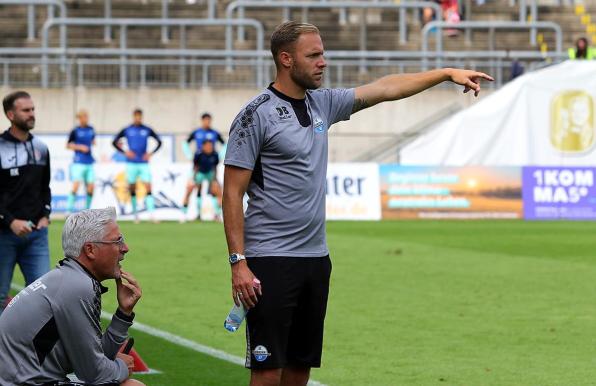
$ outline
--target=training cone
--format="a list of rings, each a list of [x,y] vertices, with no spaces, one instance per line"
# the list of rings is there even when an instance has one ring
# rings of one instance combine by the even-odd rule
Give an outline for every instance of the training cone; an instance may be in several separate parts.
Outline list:
[[[136,373],[146,373],[150,371],[149,367],[147,365],[133,347],[130,352],[129,355],[133,357],[134,361],[134,365],[133,372]]]

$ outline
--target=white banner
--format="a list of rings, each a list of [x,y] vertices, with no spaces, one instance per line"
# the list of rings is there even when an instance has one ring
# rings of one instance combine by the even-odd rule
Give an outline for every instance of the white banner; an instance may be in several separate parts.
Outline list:
[[[379,165],[371,163],[340,163],[336,164],[329,164],[327,174],[327,198],[326,202],[327,216],[327,220],[381,220],[381,214],[379,174]]]
[[[329,164],[327,182],[327,218],[331,220],[381,220],[379,177],[379,169],[377,164],[357,164]],[[191,169],[191,163],[160,163],[150,162],[152,177],[152,192],[155,202],[154,218],[160,220],[180,220],[183,216],[181,208]],[[133,220],[132,211],[125,172],[125,163],[96,163],[95,168],[95,192],[91,206],[93,208],[104,208],[110,206],[117,207],[119,220]],[[52,205],[54,213],[65,213],[67,204],[67,198],[72,186],[70,180],[70,162],[57,161],[52,164]],[[150,218],[144,207],[145,187],[138,183],[137,190],[139,218],[146,221]],[[201,217],[206,220],[212,220],[214,215],[212,200],[203,199]],[[188,208],[187,219],[195,219],[197,214],[196,203],[196,192],[192,193]],[[83,209],[85,204],[84,188],[80,186],[75,205],[76,210]],[[223,182],[223,168],[220,164],[218,168],[218,182]],[[207,186],[203,186],[203,197],[206,197]]]
[[[427,165],[460,166],[473,165],[498,166],[559,165],[593,166],[596,162],[596,61],[568,61],[537,71],[531,72],[516,79],[472,106],[454,115],[401,150],[400,157],[402,165],[422,166]]]
[[[190,163],[165,163],[159,164],[151,162],[150,165],[152,177],[152,192],[155,202],[155,211],[152,218],[159,220],[179,220],[183,218],[182,205],[186,188],[190,175],[191,167]],[[119,220],[133,220],[132,208],[125,171],[126,163],[100,163],[95,165],[95,193],[91,204],[91,208],[104,208],[110,206],[117,208]],[[64,162],[57,162],[52,165],[52,178],[51,182],[52,196],[52,205],[54,213],[65,213],[67,204],[67,197],[71,189],[70,174],[70,163]],[[140,220],[149,220],[150,216],[144,205],[146,190],[143,184],[137,183],[138,210]],[[214,212],[211,200],[203,199],[201,217],[206,220],[213,220]],[[193,219],[197,217],[196,196],[196,190],[191,196],[188,207],[187,219]],[[84,208],[85,202],[84,189],[80,186],[75,205],[75,209],[80,210]],[[206,197],[207,185],[203,185],[203,197]],[[221,166],[218,177],[221,182]]]

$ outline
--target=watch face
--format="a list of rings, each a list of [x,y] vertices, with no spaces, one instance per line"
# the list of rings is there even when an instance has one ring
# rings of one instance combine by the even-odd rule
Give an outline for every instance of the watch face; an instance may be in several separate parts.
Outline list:
[[[238,256],[237,254],[233,254],[229,256],[229,260],[231,264],[233,264],[237,262],[238,260]]]

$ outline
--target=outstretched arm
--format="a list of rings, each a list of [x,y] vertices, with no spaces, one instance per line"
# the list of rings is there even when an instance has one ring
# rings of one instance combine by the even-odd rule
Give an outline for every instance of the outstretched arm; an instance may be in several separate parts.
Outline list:
[[[355,98],[352,113],[354,113],[382,102],[402,99],[416,94],[445,81],[451,81],[457,84],[465,86],[464,93],[473,90],[476,97],[480,91],[480,78],[491,81],[494,79],[485,73],[474,71],[448,68],[444,68],[420,73],[388,75],[377,80],[369,84],[355,88]]]

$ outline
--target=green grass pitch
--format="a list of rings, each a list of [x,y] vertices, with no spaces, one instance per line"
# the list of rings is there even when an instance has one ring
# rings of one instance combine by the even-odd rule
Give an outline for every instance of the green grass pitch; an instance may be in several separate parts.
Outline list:
[[[333,266],[322,369],[313,371],[313,378],[328,385],[521,385],[596,385],[596,292],[595,223],[498,221],[451,222],[332,222],[327,225]],[[133,224],[123,223],[121,227],[131,249],[123,266],[138,277],[145,293],[137,308],[137,321],[238,356],[245,353],[244,330],[231,334],[221,324],[231,305],[229,269],[223,227],[214,223],[190,223]],[[240,366],[207,356],[133,330],[137,349],[150,366],[163,373],[137,377],[151,386],[247,385],[248,372]],[[53,262],[61,258],[60,237],[62,223],[56,220],[51,227],[51,252]],[[116,306],[113,288],[103,299],[105,310],[111,312]]]

